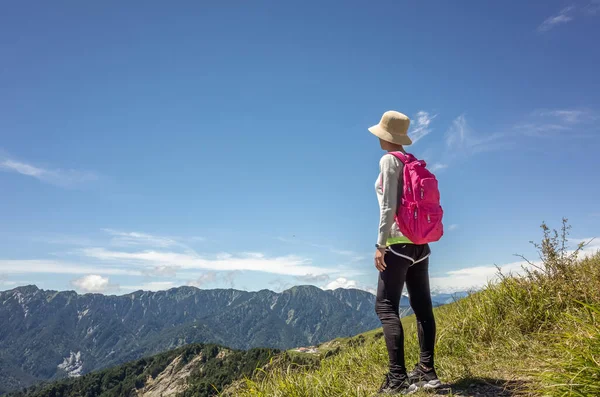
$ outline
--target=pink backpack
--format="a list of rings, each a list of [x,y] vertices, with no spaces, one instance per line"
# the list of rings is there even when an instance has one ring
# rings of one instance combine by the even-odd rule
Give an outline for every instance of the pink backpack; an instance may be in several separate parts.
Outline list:
[[[399,152],[389,152],[404,164],[403,171],[403,190],[395,216],[396,221],[401,232],[415,244],[423,244],[440,240],[443,234],[443,226],[442,222],[443,210],[440,204],[440,193],[438,189],[438,182],[434,174],[427,170],[425,161],[416,159],[412,154],[406,154]]]

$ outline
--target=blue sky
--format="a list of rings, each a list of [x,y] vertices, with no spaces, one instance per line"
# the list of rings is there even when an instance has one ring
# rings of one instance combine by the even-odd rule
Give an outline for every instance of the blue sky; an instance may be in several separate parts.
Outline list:
[[[162,2],[11,2],[0,8],[0,290],[35,282],[40,288],[115,293],[187,285],[281,290],[295,284],[373,289],[378,275],[371,258],[377,233],[378,209],[374,188],[381,153],[376,140],[367,130],[388,109],[398,110],[411,116],[412,153],[427,160],[439,178],[447,232],[441,241],[432,245],[431,271],[435,290],[449,291],[482,285],[494,272],[493,264],[516,270],[517,253],[536,258],[529,241],[539,239],[542,220],[557,228],[563,215],[569,218],[575,240],[600,236],[599,182],[600,54],[596,49],[600,30],[600,1],[587,1],[413,2],[401,1],[345,2]]]

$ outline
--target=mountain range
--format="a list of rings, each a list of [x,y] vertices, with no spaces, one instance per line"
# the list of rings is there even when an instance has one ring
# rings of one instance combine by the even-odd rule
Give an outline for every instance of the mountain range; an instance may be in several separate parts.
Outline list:
[[[192,343],[214,343],[236,349],[248,349],[258,347],[281,349],[317,344],[334,338],[354,335],[381,326],[374,310],[375,297],[371,293],[356,289],[323,290],[314,286],[302,285],[277,293],[269,290],[245,291],[230,289],[203,290],[193,287],[182,287],[156,292],[138,291],[121,296],[94,294],[80,295],[73,291],[56,291],[42,290],[33,285],[0,292],[0,393],[25,387],[39,381],[78,376],[99,369],[106,368]],[[401,304],[404,316],[411,313],[407,298],[403,297]],[[433,296],[437,306],[448,302],[449,296]]]

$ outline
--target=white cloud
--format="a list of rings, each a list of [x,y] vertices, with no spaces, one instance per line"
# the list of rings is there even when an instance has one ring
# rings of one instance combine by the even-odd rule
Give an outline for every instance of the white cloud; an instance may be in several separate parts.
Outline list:
[[[177,271],[182,268],[180,266],[172,265],[160,265],[158,266],[154,266],[153,268],[141,271],[145,274],[151,276],[159,276],[174,277],[177,275]]]
[[[588,4],[582,7],[580,6],[572,5],[564,8],[556,15],[548,17],[537,29],[539,33],[544,33],[556,27],[573,21],[581,15],[594,16],[600,13],[600,0],[591,0]]]
[[[356,255],[356,253],[352,251],[346,250],[342,250],[332,249],[331,251],[336,254],[347,256],[351,256]]]
[[[453,231],[457,229],[458,229],[459,225],[457,224],[450,224],[448,227],[448,231]]]
[[[125,269],[121,267],[105,266],[95,266],[76,264],[68,262],[53,260],[4,260],[0,259],[0,272],[7,274],[29,274],[33,273],[52,274],[89,274],[91,273],[109,275],[143,275],[140,270]]]
[[[573,12],[575,11],[575,6],[571,6],[564,8],[560,11],[558,15],[552,16],[547,18],[538,28],[538,32],[544,32],[548,31],[557,26],[563,24],[570,22],[574,20]]]
[[[160,248],[173,247],[180,247],[188,250],[192,249],[186,245],[182,243],[180,238],[154,235],[140,232],[126,232],[107,228],[102,230],[112,236],[111,244],[118,247],[139,246]],[[197,241],[201,241],[199,237],[193,237],[189,240]]]
[[[312,275],[314,274],[307,274],[303,275],[294,277],[298,280],[303,282],[307,282],[311,283],[328,281],[330,278],[330,276],[326,274]]]
[[[257,259],[261,259],[265,258],[265,255],[263,253],[257,252],[243,252],[245,253],[241,253],[241,255],[250,258]]]
[[[365,259],[364,256],[354,251],[348,250],[342,250],[330,245],[320,244],[315,243],[295,238],[276,237],[276,239],[285,243],[303,245],[321,249],[326,250],[334,254],[339,255],[345,256],[349,257],[349,262],[357,262]]]
[[[176,283],[169,281],[157,281],[151,282],[143,283],[139,285],[131,285],[123,286],[119,289],[126,291],[136,291],[140,290],[147,291],[154,291],[152,292],[166,290],[177,287]]]
[[[597,112],[587,109],[554,109],[550,110],[536,110],[523,122],[514,127],[515,132],[531,137],[544,138],[563,137],[567,132],[571,138],[577,136],[583,136],[586,129],[591,130],[597,130],[596,122],[599,118]]]
[[[585,7],[584,11],[588,16],[592,16],[596,15],[600,13],[600,0],[593,0]]]
[[[323,274],[334,270],[330,269],[312,266],[311,260],[291,255],[271,258],[264,256],[258,258],[256,254],[244,255],[225,254],[228,256],[217,256],[213,258],[209,258],[194,254],[151,250],[135,252],[112,251],[101,248],[87,248],[80,251],[85,256],[97,259],[144,267],[152,267],[176,264],[185,270],[192,269],[200,269],[224,271],[246,270],[278,274],[295,275],[303,275],[307,273]]]
[[[448,168],[448,165],[446,164],[438,163],[434,163],[429,167],[428,167],[431,172],[435,172],[440,170]]]
[[[532,137],[550,137],[563,136],[565,132],[572,128],[559,124],[541,123],[527,122],[515,126],[515,130],[522,133],[527,136]]]
[[[234,270],[227,273],[226,273],[224,278],[227,283],[228,283],[230,288],[234,288],[235,284],[235,278],[242,272],[239,270]]]
[[[0,287],[9,287],[17,285],[17,282],[13,281],[9,281],[7,276],[3,274],[0,274]]]
[[[357,289],[365,291],[375,295],[376,291],[374,288],[365,286],[360,284],[355,280],[349,279],[345,277],[340,277],[325,285],[322,289],[325,290],[333,290],[338,288],[351,289]]]
[[[216,279],[216,273],[214,272],[208,272],[201,275],[195,279],[188,282],[187,285],[192,286],[199,288],[203,286],[208,283],[214,282]]]
[[[332,281],[326,285],[323,289],[327,290],[331,290],[339,288],[358,288],[358,284],[357,281],[348,279],[343,277],[341,277]]]
[[[96,180],[98,177],[94,173],[75,170],[68,170],[43,168],[9,158],[5,156],[0,156],[0,171],[12,172],[35,178],[43,182],[63,187],[69,187]]]
[[[462,146],[464,142],[468,127],[465,115],[460,115],[454,120],[451,126],[446,133],[446,142],[447,146],[451,147],[456,146]]]
[[[494,266],[479,266],[477,267],[465,268],[446,272],[446,273],[440,276],[431,276],[430,281],[432,291],[436,293],[450,293],[454,292],[475,290],[480,289],[489,283],[497,280],[498,276],[498,269]],[[522,261],[508,264],[501,266],[503,274],[519,274],[523,266],[527,266],[526,261]]]
[[[356,252],[348,250],[343,250],[331,249],[330,252],[331,252],[338,255],[344,256],[347,258],[343,260],[350,263],[354,263],[362,261],[365,259],[365,255],[361,255]]]
[[[119,289],[118,285],[111,284],[109,278],[98,275],[90,274],[74,280],[73,279],[72,284],[82,292],[93,293],[104,293],[113,290],[117,290]]]
[[[580,252],[580,256],[585,257],[585,256],[594,255],[598,252],[600,252],[600,238],[597,237],[593,238],[587,238],[579,239],[573,238],[569,240],[574,247],[580,243],[584,243],[586,244]]]
[[[442,162],[432,163],[431,167],[433,171],[447,168],[449,163],[457,158],[480,153],[509,148],[514,145],[525,136],[536,138],[562,138],[567,132],[570,138],[583,137],[594,137],[599,130],[597,121],[600,120],[600,115],[598,111],[586,108],[562,108],[560,109],[539,109],[528,114],[525,119],[502,132],[484,134],[473,129],[464,114],[455,118],[445,134],[446,149],[442,156]]]
[[[377,295],[377,293],[376,289],[372,288],[363,288],[363,290],[368,292],[374,295]]]
[[[281,278],[276,278],[276,279],[269,281],[269,285],[273,285],[272,289],[276,292],[280,292],[288,289],[292,287],[293,285],[288,281]]]
[[[419,111],[416,116],[412,124],[409,134],[414,144],[429,134],[432,130],[430,127],[431,122],[437,115],[431,116],[428,112],[424,111]]]
[[[556,110],[543,110],[536,112],[541,116],[548,116],[557,118],[565,123],[572,124],[579,123],[586,120],[586,119],[593,118],[593,114],[588,110],[566,109],[558,109]]]
[[[486,265],[449,271],[439,276],[432,276],[430,280],[432,291],[439,293],[448,293],[481,289],[489,283],[498,282],[498,269],[492,265]],[[590,243],[579,253],[579,258],[595,254],[600,251],[600,239],[596,238],[587,238],[583,239],[569,239],[570,245],[574,247],[581,242]],[[531,265],[525,261],[519,261],[499,266],[504,275],[518,275],[523,274],[523,268],[531,268]],[[541,261],[531,261],[534,265],[539,266]]]
[[[498,149],[507,144],[500,139],[505,135],[497,133],[485,135],[475,133],[469,125],[464,114],[459,116],[453,121],[451,126],[446,132],[446,143],[449,150],[456,154],[462,152],[465,154],[471,154]]]

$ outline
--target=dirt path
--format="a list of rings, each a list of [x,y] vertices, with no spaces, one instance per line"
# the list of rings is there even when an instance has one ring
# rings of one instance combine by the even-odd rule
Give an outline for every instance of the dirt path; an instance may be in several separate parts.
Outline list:
[[[482,379],[475,379],[470,381],[463,381],[455,385],[445,385],[434,393],[426,393],[432,397],[444,396],[461,397],[508,397],[525,396],[529,395],[524,391],[526,382],[520,381],[505,381]]]

